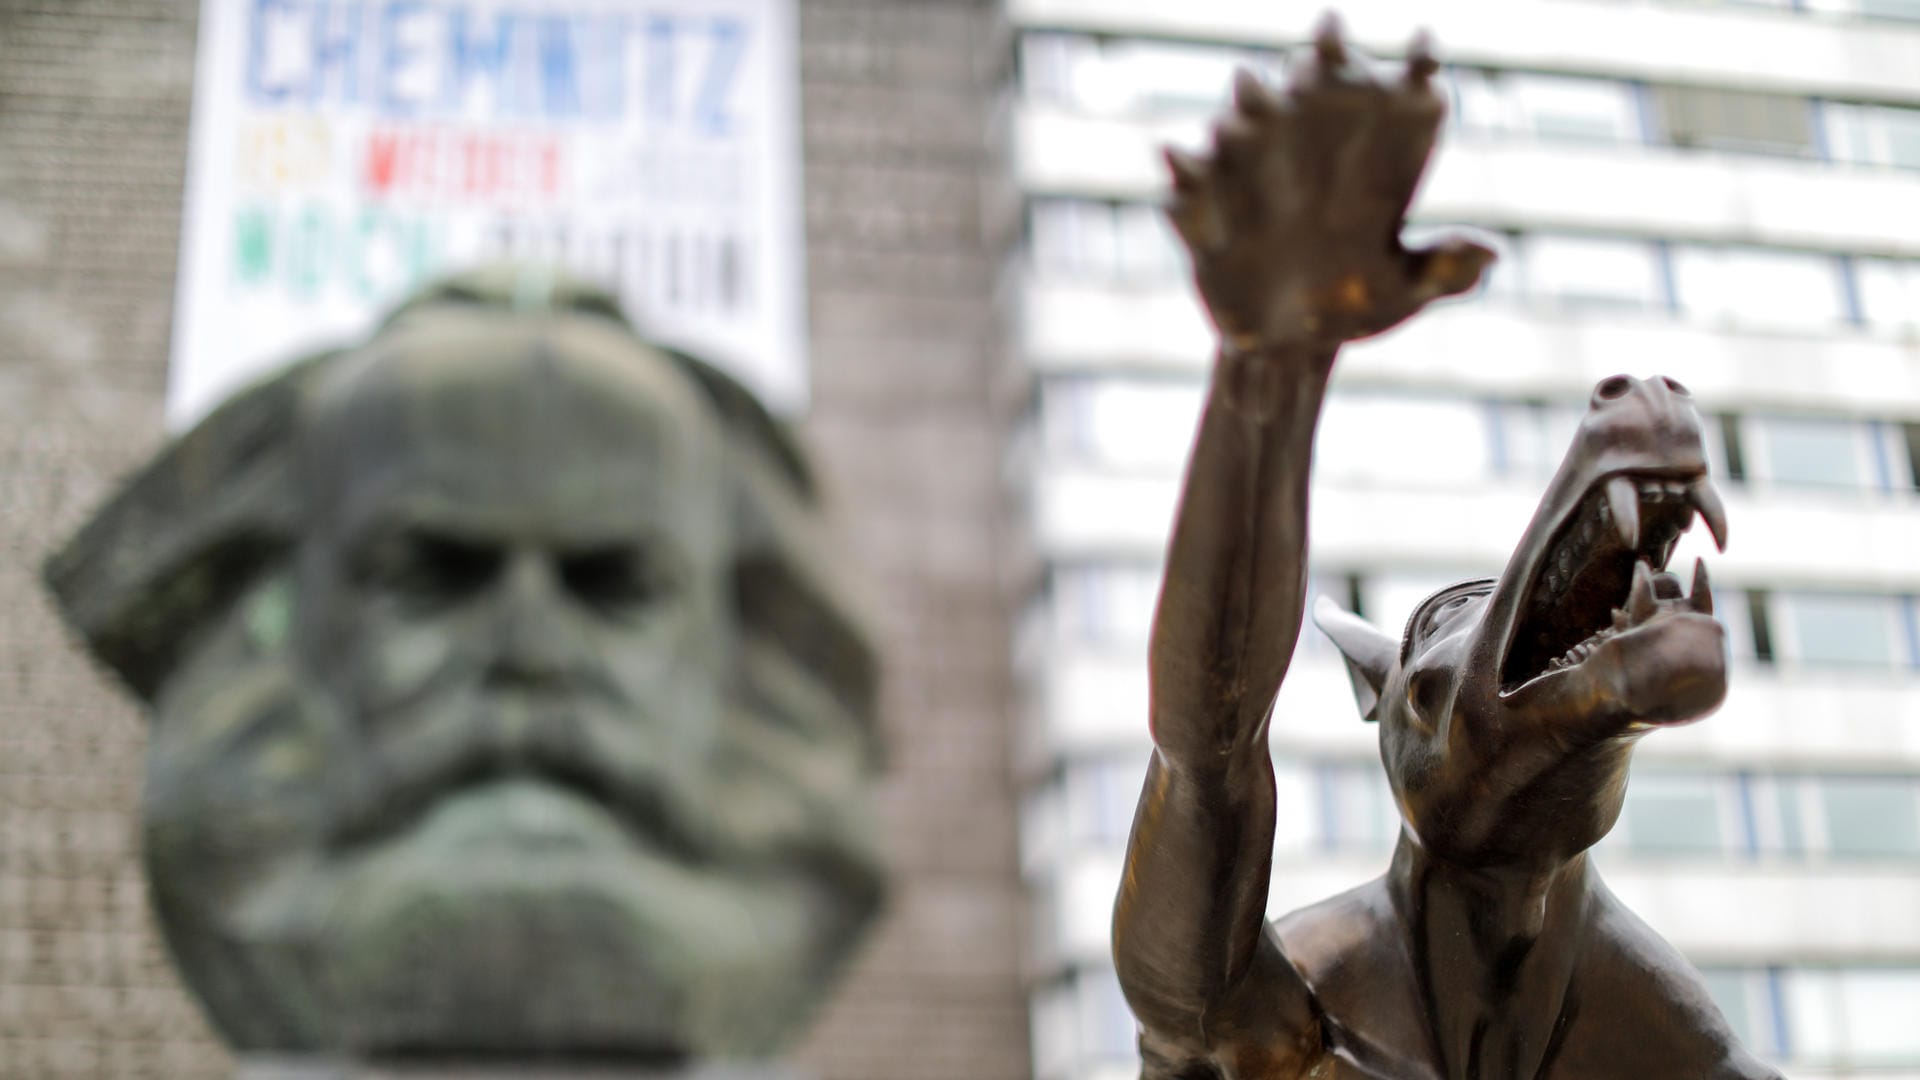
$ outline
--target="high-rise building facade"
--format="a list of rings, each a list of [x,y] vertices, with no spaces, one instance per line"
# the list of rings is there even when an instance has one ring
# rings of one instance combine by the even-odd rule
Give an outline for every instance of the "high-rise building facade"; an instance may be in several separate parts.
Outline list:
[[[1721,4],[1650,0],[1488,0],[1446,5],[1359,1],[1341,6],[1353,38],[1391,58],[1421,24],[1437,32],[1453,111],[1411,225],[1470,224],[1490,234],[1503,257],[1480,292],[1342,355],[1319,437],[1313,498],[1312,585],[1395,633],[1414,603],[1441,584],[1500,571],[1600,378],[1616,373],[1668,375],[1689,386],[1706,416],[1713,470],[1733,518],[1729,550],[1717,555],[1699,528],[1683,540],[1675,566],[1706,554],[1733,656],[1732,691],[1716,716],[1641,743],[1622,820],[1595,855],[1611,887],[1691,959],[1748,1045],[1798,1078],[1920,1078],[1920,6],[1909,0],[1775,0]],[[1018,652],[1026,693],[1021,854],[1034,912],[1029,987],[1035,1080],[1115,1080],[1134,1075],[1133,1025],[1112,974],[1107,928],[1124,845],[1147,756],[1145,645],[1165,536],[1211,353],[1211,336],[1161,213],[1160,143],[1200,147],[1237,64],[1283,80],[1287,51],[1309,33],[1315,9],[1211,0],[1009,0],[1015,74],[1007,127],[1025,242],[1004,283],[1012,347],[1033,387],[1030,433],[1014,447],[1040,573]],[[1337,653],[1308,631],[1272,723],[1280,815],[1270,911],[1280,914],[1381,873],[1398,826],[1369,726],[1360,721]]]

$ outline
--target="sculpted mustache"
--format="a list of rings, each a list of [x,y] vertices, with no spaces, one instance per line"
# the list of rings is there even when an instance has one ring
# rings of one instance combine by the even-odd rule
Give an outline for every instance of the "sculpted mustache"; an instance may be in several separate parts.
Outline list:
[[[610,811],[635,837],[686,862],[704,862],[716,857],[717,840],[699,826],[705,815],[657,764],[649,763],[639,770],[612,767],[591,745],[575,721],[564,725],[538,726],[509,740],[480,731],[452,746],[415,760],[391,763],[377,772],[359,772],[364,779],[346,797],[328,838],[335,848],[353,847],[396,835],[418,822],[441,800],[461,789],[503,779],[536,778],[585,796]]]

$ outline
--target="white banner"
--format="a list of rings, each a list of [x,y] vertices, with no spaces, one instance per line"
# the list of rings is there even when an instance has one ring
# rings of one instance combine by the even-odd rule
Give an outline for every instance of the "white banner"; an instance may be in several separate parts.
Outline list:
[[[557,263],[614,288],[643,333],[719,362],[785,412],[805,405],[806,381],[793,0],[204,0],[167,409],[170,423],[183,427],[280,362],[367,332],[381,313],[429,276],[480,262],[517,258]]]

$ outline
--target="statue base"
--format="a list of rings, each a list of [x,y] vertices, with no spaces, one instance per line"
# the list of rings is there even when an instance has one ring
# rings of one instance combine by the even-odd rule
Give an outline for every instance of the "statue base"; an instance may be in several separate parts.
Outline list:
[[[520,1064],[510,1060],[373,1063],[304,1057],[247,1056],[240,1058],[234,1080],[810,1080],[806,1075],[788,1066],[766,1063],[716,1063],[686,1066],[678,1069],[583,1062],[528,1061]]]

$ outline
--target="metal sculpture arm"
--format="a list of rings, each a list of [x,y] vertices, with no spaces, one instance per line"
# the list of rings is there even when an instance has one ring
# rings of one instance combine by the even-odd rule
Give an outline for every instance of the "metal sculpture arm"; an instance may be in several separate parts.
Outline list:
[[[1182,1076],[1195,1060],[1215,1060],[1240,1075],[1263,1074],[1311,1055],[1318,1038],[1305,985],[1266,932],[1264,917],[1275,813],[1266,719],[1298,638],[1305,591],[1308,483],[1313,434],[1339,344],[1393,327],[1433,298],[1471,288],[1491,252],[1465,241],[1412,252],[1398,242],[1398,229],[1433,144],[1444,106],[1428,82],[1437,65],[1418,39],[1403,78],[1379,81],[1348,56],[1330,20],[1282,94],[1240,72],[1233,109],[1218,124],[1209,157],[1167,152],[1173,179],[1172,222],[1192,256],[1195,280],[1221,339],[1173,528],[1150,644],[1150,716],[1156,749],[1136,817],[1115,917],[1115,954],[1123,989],[1143,1027],[1149,1076]]]

